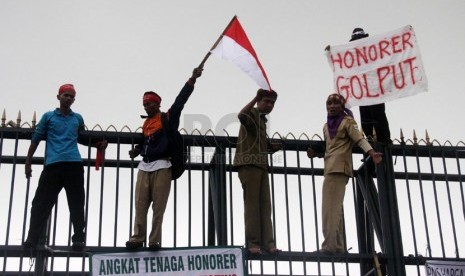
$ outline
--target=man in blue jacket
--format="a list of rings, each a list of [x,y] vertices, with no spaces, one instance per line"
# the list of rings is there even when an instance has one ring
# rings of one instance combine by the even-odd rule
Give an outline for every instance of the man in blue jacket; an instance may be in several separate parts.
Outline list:
[[[169,141],[166,129],[162,129],[162,114],[160,110],[161,97],[155,92],[150,91],[143,94],[143,106],[148,116],[140,116],[146,119],[142,127],[143,133],[143,142],[135,146],[135,148],[129,151],[130,158],[134,158],[140,154],[143,158],[138,165],[139,172],[137,178],[135,196],[135,212],[134,233],[126,243],[126,247],[132,249],[143,247],[147,237],[147,217],[148,209],[151,203],[153,211],[152,228],[149,237],[149,248],[157,249],[161,247],[162,224],[163,218],[171,187],[172,173],[170,158]],[[180,116],[185,104],[194,90],[194,85],[197,78],[201,76],[203,68],[200,67],[193,70],[192,76],[188,80],[176,98],[174,103],[166,114],[168,122],[169,128],[177,130],[179,125]]]

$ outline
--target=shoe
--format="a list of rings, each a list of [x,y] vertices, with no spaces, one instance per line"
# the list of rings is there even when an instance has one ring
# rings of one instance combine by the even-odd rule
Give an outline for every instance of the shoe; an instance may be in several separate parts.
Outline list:
[[[23,249],[34,249],[36,247],[37,243],[38,242],[31,241],[33,240],[26,239],[23,243],[22,245]]]
[[[149,243],[149,248],[155,250],[159,250],[161,247],[160,243],[156,242],[157,243]]]
[[[143,242],[139,241],[136,241],[130,240],[126,242],[126,248],[133,249],[142,248],[143,246]]]
[[[84,247],[85,247],[85,243],[81,241],[77,241],[73,242],[72,246],[72,250],[75,251],[83,251]]]
[[[258,247],[250,247],[252,248],[248,248],[248,253],[251,254],[255,254],[253,255],[258,254],[256,255],[260,254],[261,254],[261,249]]]
[[[277,254],[281,252],[282,252],[282,250],[277,248],[270,248],[266,250],[269,254]]]

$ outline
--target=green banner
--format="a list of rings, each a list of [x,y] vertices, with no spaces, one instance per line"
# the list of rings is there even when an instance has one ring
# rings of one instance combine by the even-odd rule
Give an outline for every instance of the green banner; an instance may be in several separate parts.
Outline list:
[[[91,270],[92,275],[145,275],[150,274],[157,275],[208,276],[212,275],[219,276],[239,276],[246,275],[242,248],[238,247],[224,247],[218,248],[203,248],[150,251],[131,251],[93,254],[90,256]]]

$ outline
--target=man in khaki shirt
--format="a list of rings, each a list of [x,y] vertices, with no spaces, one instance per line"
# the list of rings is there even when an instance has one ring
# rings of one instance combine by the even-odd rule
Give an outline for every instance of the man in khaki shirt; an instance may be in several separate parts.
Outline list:
[[[239,112],[238,117],[241,123],[241,127],[239,132],[234,163],[238,170],[238,174],[243,188],[245,232],[246,246],[250,254],[260,254],[262,248],[272,254],[282,251],[277,249],[273,235],[273,227],[271,219],[271,208],[270,191],[268,175],[268,153],[281,149],[280,144],[270,144],[266,134],[266,115],[272,111],[278,94],[273,90],[269,91],[260,89],[252,101],[250,102]]]
[[[324,178],[322,196],[322,225],[324,240],[322,244],[320,252],[325,253],[346,253],[344,238],[342,214],[343,203],[345,192],[345,187],[348,182],[349,178],[353,176],[352,159],[352,149],[355,144],[372,157],[375,164],[379,164],[382,160],[382,153],[375,152],[369,143],[364,139],[362,134],[359,130],[350,110],[345,109],[345,100],[340,94],[330,94],[326,102],[327,112],[327,122],[323,129],[326,145],[324,156]],[[313,149],[309,148],[307,152],[308,157],[312,158],[318,156]]]

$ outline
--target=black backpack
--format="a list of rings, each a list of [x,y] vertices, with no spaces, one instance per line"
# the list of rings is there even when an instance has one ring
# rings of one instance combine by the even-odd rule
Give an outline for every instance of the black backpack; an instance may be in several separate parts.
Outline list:
[[[172,180],[178,179],[182,175],[185,170],[187,166],[188,156],[188,147],[184,143],[182,136],[177,129],[173,129],[169,124],[167,114],[164,112],[162,112],[161,117],[162,122],[162,126],[167,136],[169,143],[169,151],[171,159],[172,169]]]

